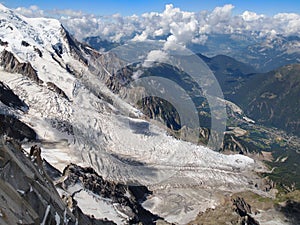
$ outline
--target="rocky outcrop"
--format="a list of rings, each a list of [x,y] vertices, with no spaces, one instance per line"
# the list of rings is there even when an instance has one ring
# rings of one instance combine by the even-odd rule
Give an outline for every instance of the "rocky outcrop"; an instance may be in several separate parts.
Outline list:
[[[163,123],[169,128],[173,130],[179,130],[181,127],[180,118],[178,113],[174,107],[170,103],[163,99],[156,97],[148,97],[144,98],[138,103],[143,112],[150,117],[150,118],[155,119]]]
[[[2,41],[0,38],[0,45],[2,46],[6,46],[4,47],[8,46],[8,42],[6,41]]]
[[[83,54],[86,49],[86,48],[83,47],[81,43],[80,43],[70,35],[70,34],[62,25],[61,31],[64,38],[68,44],[69,47],[72,55],[78,60],[82,63],[86,65],[88,65],[88,61],[84,56]]]
[[[25,102],[20,99],[9,87],[2,82],[0,80],[0,101],[7,106],[17,109],[18,109],[25,112],[29,109]]]
[[[245,143],[241,138],[237,137],[233,134],[225,134],[224,139],[224,143],[222,147],[221,151],[227,151],[236,152],[240,154],[245,154],[249,152],[250,152],[247,146],[247,145],[251,145],[249,143]]]
[[[145,197],[151,193],[145,186],[129,186],[127,185],[105,180],[95,172],[95,170],[91,168],[83,168],[74,164],[71,164],[65,168],[63,172],[63,175],[57,183],[57,185],[65,189],[75,184],[81,184],[83,188],[92,192],[97,195],[107,199],[111,199],[112,202],[127,208],[127,211],[121,212],[130,215],[131,219],[129,222],[131,224],[135,223],[142,222],[142,224],[154,224],[154,221],[161,218],[144,209],[141,204],[145,199]],[[72,194],[76,196],[76,193]]]
[[[29,43],[23,40],[21,43],[21,45],[25,47],[29,47],[31,45]]]
[[[51,125],[51,126],[59,131],[64,132],[62,133],[67,133],[69,135],[74,135],[74,128],[73,126],[69,121],[65,120],[50,119],[46,119]]]
[[[39,79],[37,72],[32,66],[29,62],[20,63],[16,57],[15,58],[14,54],[4,49],[0,57],[0,66],[2,66],[3,67],[5,71],[12,73],[18,73],[28,77],[29,78],[38,83],[42,83],[42,80]]]
[[[241,217],[241,224],[255,225],[259,225],[259,221],[258,223],[250,214],[252,214],[251,207],[248,203],[246,203],[244,199],[239,197],[235,198],[237,199],[233,199],[233,205],[235,208],[236,213]]]
[[[62,58],[63,51],[63,47],[62,43],[58,43],[54,45],[52,45],[52,47],[53,49],[57,55],[61,58]]]
[[[56,93],[62,97],[69,101],[69,98],[68,97],[63,90],[62,90],[53,83],[51,82],[47,82],[47,86],[48,88]]]
[[[245,225],[259,225],[260,223],[256,221],[253,217],[254,217],[252,213],[255,215],[259,213],[255,207],[252,208],[244,199],[244,198],[236,196],[235,197],[225,196],[220,205],[216,206],[217,207],[207,209],[205,212],[200,212],[194,220],[189,223],[189,225],[214,225],[218,224]],[[246,197],[248,193],[252,197],[258,197],[250,192],[245,194]],[[261,208],[261,212],[264,213],[268,209]]]
[[[26,156],[18,143],[11,139],[0,138],[0,225],[13,225],[17,224],[36,225],[50,225],[65,224],[74,225],[79,224],[92,225],[115,224],[111,222],[99,220],[92,218],[83,214],[80,208],[74,203],[70,209],[58,194],[55,187],[43,168],[40,155],[41,149],[37,146],[32,147],[28,156]]]
[[[244,217],[248,214],[251,213],[249,214],[253,213],[251,211],[251,206],[245,202],[243,198],[238,197],[235,199],[233,199],[233,204],[236,208],[236,212],[242,217]]]
[[[0,113],[0,135],[6,135],[17,140],[23,141],[22,140],[26,139],[30,141],[32,140],[36,140],[36,134],[34,130],[27,125],[22,122],[16,118],[12,116],[8,115],[1,115]]]
[[[41,148],[36,145],[35,145],[30,148],[30,152],[29,154],[30,158],[33,158],[34,160],[40,168],[43,166],[43,163],[41,155]]]
[[[2,138],[0,144],[0,162],[1,174],[0,185],[2,198],[1,199],[1,211],[4,216],[0,217],[0,223],[4,225],[9,224],[28,224],[32,225],[44,223],[42,224],[56,224],[55,217],[59,218],[62,222],[65,219],[70,221],[70,224],[75,224],[76,220],[75,216],[67,209],[61,200],[52,183],[45,175],[43,169],[35,165],[37,155],[27,158],[18,144],[12,140],[6,140]]]
[[[63,63],[62,57],[60,57],[53,53],[51,53],[51,56],[54,61],[60,65],[60,67],[65,68],[64,61]]]
[[[81,76],[81,74],[73,68],[73,66],[67,63],[66,62],[65,68],[66,66],[66,71],[71,74],[77,78],[80,78]]]
[[[40,57],[41,57],[42,59],[43,55],[40,49],[34,46],[34,50],[39,56]]]
[[[120,70],[116,71],[116,73],[111,73],[111,74],[106,81],[106,86],[112,91],[117,94],[120,92],[121,88],[126,87],[133,79],[131,78],[133,73],[133,69],[129,66],[128,66],[126,67],[125,67]]]

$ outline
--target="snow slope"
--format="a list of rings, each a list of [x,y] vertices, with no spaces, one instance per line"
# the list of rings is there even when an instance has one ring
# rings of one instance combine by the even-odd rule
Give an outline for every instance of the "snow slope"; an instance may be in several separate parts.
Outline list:
[[[100,174],[108,179],[146,185],[155,193],[144,203],[145,207],[173,222],[185,223],[194,218],[199,211],[218,204],[219,199],[217,193],[230,193],[237,190],[254,189],[250,181],[258,182],[253,170],[258,165],[250,158],[240,155],[224,155],[213,151],[208,148],[177,140],[168,135],[165,130],[139,118],[129,118],[129,113],[137,115],[138,110],[124,102],[108,90],[99,74],[90,71],[87,65],[75,57],[68,42],[65,37],[65,32],[58,20],[41,18],[29,19],[21,16],[2,6],[0,6],[0,40],[8,42],[8,46],[0,46],[0,51],[5,49],[12,52],[20,62],[30,62],[40,78],[44,83],[39,85],[21,74],[12,74],[0,70],[0,80],[9,86],[29,107],[28,113],[15,112],[20,119],[29,125],[36,131],[41,142],[43,157],[52,164],[62,170],[64,166],[71,162],[85,166],[90,165]],[[65,92],[68,98],[64,98],[47,87],[46,82],[51,82]],[[68,63],[82,75],[77,77],[65,70]],[[100,92],[114,100],[112,104],[100,98],[95,94]],[[53,45],[62,44],[62,52],[61,57],[56,54]],[[78,198],[93,198],[87,193],[82,193]],[[21,45],[22,41],[28,42],[29,46]],[[39,56],[35,48],[39,49],[43,56]]]

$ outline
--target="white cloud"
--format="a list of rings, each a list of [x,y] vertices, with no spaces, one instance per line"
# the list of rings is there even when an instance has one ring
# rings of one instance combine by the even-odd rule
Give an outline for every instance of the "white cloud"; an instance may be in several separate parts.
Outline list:
[[[69,9],[60,10],[56,9],[55,10],[47,11],[48,14],[51,15],[62,17],[62,16],[66,16],[71,18],[74,17],[80,17],[84,15],[82,12],[83,11],[77,11]]]
[[[32,5],[28,8],[33,11],[38,11],[39,9],[39,7],[35,5]]]
[[[149,40],[157,40],[158,38],[166,42],[165,49],[172,48],[179,44],[184,45],[191,42],[194,43],[204,44],[210,34],[218,33],[235,34],[245,33],[250,34],[257,34],[261,36],[268,36],[272,37],[276,34],[289,35],[300,35],[300,15],[293,13],[282,13],[272,16],[261,15],[254,12],[246,11],[239,15],[233,15],[232,11],[235,6],[228,4],[220,7],[216,7],[213,11],[189,12],[183,11],[169,3],[165,8],[163,12],[153,12],[145,13],[139,16],[135,15],[124,17],[118,14],[103,17],[90,14],[85,14],[79,11],[67,10],[61,10],[43,11],[36,6],[32,6],[28,8],[17,8],[16,11],[26,16],[32,17],[49,16],[59,18],[65,27],[80,40],[88,36],[99,36],[103,39],[119,42],[125,40],[142,41]]]
[[[259,15],[254,12],[246,11],[240,16],[244,19],[243,20],[248,22],[257,20],[266,17],[263,15]]]
[[[300,34],[300,16],[299,14],[291,13],[281,13],[274,16],[274,19],[276,22],[277,27],[279,27],[282,29],[280,30],[282,33],[289,34]],[[274,28],[275,30],[275,27]]]
[[[232,11],[234,7],[233,5],[229,4],[228,4],[221,7],[216,7],[208,17],[208,22],[212,25],[214,25],[219,24],[223,22],[227,22],[231,19],[232,15]]]
[[[143,31],[142,34],[138,34],[131,40],[136,41],[138,41],[143,42],[141,41],[146,41],[148,37],[148,35],[146,31]]]
[[[167,62],[169,58],[167,53],[165,51],[159,50],[153,50],[149,52],[145,60],[144,61],[143,66],[146,67],[151,67],[154,62],[158,62],[162,63]]]
[[[39,8],[38,6],[34,5],[30,6],[29,8],[21,7],[16,8],[15,11],[25,16],[30,17],[43,17],[44,15],[44,11],[40,9]]]

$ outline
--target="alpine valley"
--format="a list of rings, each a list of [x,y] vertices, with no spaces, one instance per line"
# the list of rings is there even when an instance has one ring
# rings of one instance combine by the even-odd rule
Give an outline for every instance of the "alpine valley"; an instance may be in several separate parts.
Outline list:
[[[215,95],[203,91],[190,75],[180,69],[180,65],[170,65],[164,62],[156,62],[141,69],[141,61],[129,65],[113,51],[102,51],[122,45],[95,37],[86,37],[82,43],[75,39],[59,20],[48,18],[28,18],[0,4],[0,207],[0,225],[26,224],[33,225],[146,224],[267,224],[271,225],[300,224],[300,171],[299,167],[300,129],[300,78],[299,51],[290,52],[290,44],[299,44],[299,37],[277,37],[274,41],[274,48],[263,48],[264,42],[253,43],[229,54],[219,46],[221,39],[230,42],[227,35],[213,35],[208,39],[207,46],[197,45],[190,46],[215,76],[224,94],[224,99],[218,99],[226,105],[227,119],[222,137],[221,146],[206,146],[212,134],[211,111],[205,95]],[[190,97],[197,110],[197,116],[202,126],[194,128],[182,125],[180,115],[171,103],[159,97],[149,96],[132,102],[130,96],[139,96],[148,90],[129,88],[138,73],[138,78],[146,78],[163,77],[181,86]],[[180,59],[188,62],[190,56],[186,54]],[[266,58],[275,55],[273,63]]]

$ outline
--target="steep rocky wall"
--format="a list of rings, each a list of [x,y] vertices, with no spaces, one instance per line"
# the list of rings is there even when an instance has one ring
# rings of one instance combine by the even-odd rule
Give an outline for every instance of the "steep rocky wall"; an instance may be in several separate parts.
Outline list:
[[[31,154],[28,156],[25,155],[21,147],[13,139],[0,137],[0,225],[14,225],[18,224],[35,225],[48,225],[67,224],[72,225],[79,224],[90,225],[115,224],[113,222],[97,220],[83,214],[81,210],[76,206],[70,209],[66,205],[61,198],[51,180],[44,171],[42,164],[42,160],[40,156],[40,149],[36,146],[31,148]]]
[[[42,83],[42,82],[39,78],[37,72],[28,61],[23,63],[19,62],[17,58],[14,55],[14,54],[4,49],[0,57],[0,66],[3,66],[4,70],[11,73],[18,73],[28,77],[38,83]]]
[[[25,103],[25,102],[20,99],[9,87],[2,82],[0,82],[0,101],[7,106],[12,107],[16,109],[18,109],[22,111],[26,111],[28,110],[28,106]]]
[[[8,115],[1,115],[0,113],[0,135],[6,135],[20,141],[24,140],[25,138],[30,141],[35,140],[36,138],[36,134],[34,130],[27,125],[22,122],[16,118],[12,116]]]

